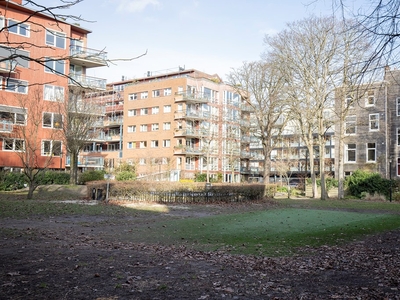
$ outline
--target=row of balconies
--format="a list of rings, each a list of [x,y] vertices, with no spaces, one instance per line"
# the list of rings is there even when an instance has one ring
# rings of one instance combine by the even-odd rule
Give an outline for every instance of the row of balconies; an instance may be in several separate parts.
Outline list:
[[[177,119],[209,119],[211,115],[208,111],[183,110],[181,111],[176,111],[174,114],[174,118]]]

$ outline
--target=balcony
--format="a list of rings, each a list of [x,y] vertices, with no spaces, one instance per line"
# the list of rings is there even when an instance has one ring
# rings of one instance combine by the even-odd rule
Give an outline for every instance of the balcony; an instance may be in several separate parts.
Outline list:
[[[107,66],[107,52],[96,50],[75,45],[74,46],[70,46],[70,58],[71,64],[84,66],[87,68]]]
[[[174,118],[177,119],[185,119],[200,120],[209,119],[210,117],[210,112],[206,111],[186,110],[182,110],[184,111],[176,111],[174,114]]]
[[[4,121],[0,121],[0,132],[7,133],[9,133],[13,131],[13,123],[11,121],[3,120]]]
[[[114,118],[108,118],[103,121],[103,126],[107,127],[108,126],[122,125],[123,123],[123,117],[116,117]]]
[[[0,64],[0,73],[13,73],[17,65],[17,62],[15,61],[5,60],[7,61],[1,61]]]
[[[181,145],[179,146],[175,146],[174,149],[174,154],[178,154],[193,155],[204,155],[204,150],[199,147],[189,146],[185,146]]]
[[[106,108],[106,113],[117,112],[123,112],[123,108],[124,108],[123,104],[119,104],[115,105],[112,105],[104,107]]]
[[[69,74],[69,85],[75,86],[79,86],[90,89],[97,90],[106,90],[106,79],[97,78],[84,75]]]
[[[183,128],[181,129],[176,129],[174,133],[174,137],[185,137],[183,136],[190,137],[205,137],[209,135],[209,133],[208,131],[204,129],[187,128]]]
[[[199,103],[208,103],[209,101],[208,97],[203,95],[202,93],[181,92],[180,92],[179,92],[175,94],[175,102],[180,102]]]
[[[104,159],[103,157],[93,156],[79,156],[78,159],[78,167],[82,167],[101,168],[101,170],[104,166]],[[70,156],[67,156],[66,162],[66,166],[70,166]]]

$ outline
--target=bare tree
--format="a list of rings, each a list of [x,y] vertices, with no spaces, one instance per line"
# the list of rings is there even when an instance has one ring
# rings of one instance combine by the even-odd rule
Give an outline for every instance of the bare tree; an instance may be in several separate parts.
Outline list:
[[[327,192],[325,186],[325,161],[324,157],[327,132],[334,125],[333,110],[335,89],[343,83],[343,72],[344,64],[349,65],[354,64],[359,58],[349,55],[354,48],[359,47],[356,37],[344,44],[345,25],[330,17],[321,18],[312,17],[289,24],[288,29],[271,38],[267,37],[265,41],[269,51],[264,55],[276,57],[287,79],[287,84],[291,99],[291,117],[297,120],[301,136],[308,149],[310,160],[316,160],[313,147],[317,146],[319,154],[319,171],[321,179],[321,199],[327,199]],[[314,163],[310,163],[310,169],[312,181],[313,196],[318,198]],[[346,61],[343,55],[344,45],[352,49],[347,49]]]
[[[43,101],[43,96],[41,91],[37,87],[30,97],[26,95],[16,95],[13,104],[18,103],[18,108],[13,107],[9,113],[9,117],[13,124],[8,133],[3,133],[3,146],[5,150],[9,150],[16,154],[22,166],[22,171],[28,183],[28,191],[27,198],[32,199],[34,192],[38,185],[38,179],[41,174],[49,168],[59,168],[54,163],[57,156],[59,160],[63,149],[61,130],[63,119],[62,115],[58,114],[54,103],[47,101]],[[44,140],[42,136],[42,128],[47,132]],[[7,99],[2,99],[4,103],[7,103]]]
[[[80,87],[72,88],[70,87],[68,101],[60,102],[59,111],[65,118],[62,129],[63,136],[68,152],[70,155],[70,184],[77,184],[78,176],[78,158],[79,154],[87,143],[91,141],[101,133],[95,127],[97,122],[101,121],[104,114],[104,108],[101,104],[97,102],[96,98],[86,97],[85,96],[88,90]]]
[[[231,72],[228,78],[229,84],[236,89],[236,90],[252,109],[252,117],[250,129],[252,135],[258,137],[262,144],[264,160],[264,183],[269,183],[270,172],[271,168],[271,152],[273,148],[271,141],[273,136],[279,134],[285,110],[287,106],[285,94],[284,78],[276,66],[273,61],[255,61],[257,62],[244,63],[242,67]]]

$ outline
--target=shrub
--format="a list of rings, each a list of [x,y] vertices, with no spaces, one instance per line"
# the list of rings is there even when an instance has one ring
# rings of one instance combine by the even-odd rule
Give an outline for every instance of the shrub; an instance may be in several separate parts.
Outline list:
[[[86,171],[80,174],[78,182],[82,184],[85,184],[86,182],[93,181],[104,180],[104,175],[106,174],[104,170],[93,170],[89,171]]]
[[[24,174],[22,173],[5,172],[1,172],[0,175],[0,190],[7,191],[19,189],[23,188],[24,186],[27,182]]]
[[[118,173],[117,173],[116,177],[115,177],[117,181],[125,181],[136,180],[136,173],[131,171],[122,171]]]
[[[362,170],[356,170],[351,176],[346,177],[346,185],[351,196],[355,196],[359,198],[368,194],[373,195],[378,194],[385,195],[387,198],[389,195],[391,181],[384,178],[378,173],[374,173]]]
[[[70,179],[70,174],[68,173],[58,171],[48,170],[43,172],[42,172],[37,175],[37,179],[36,181],[38,185],[61,184],[60,185],[70,184],[69,183]]]
[[[196,172],[194,181],[197,182],[206,182],[207,180],[207,174],[205,173],[197,173]]]

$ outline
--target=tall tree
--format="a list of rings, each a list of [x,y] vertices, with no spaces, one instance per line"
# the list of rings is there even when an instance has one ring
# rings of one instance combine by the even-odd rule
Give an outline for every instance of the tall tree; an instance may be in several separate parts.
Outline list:
[[[254,62],[244,63],[242,67],[234,70],[229,74],[228,79],[230,85],[236,90],[252,109],[252,114],[251,127],[252,135],[257,137],[261,140],[264,160],[264,175],[263,173],[264,183],[269,183],[270,172],[271,168],[271,152],[273,148],[271,141],[273,136],[277,135],[282,127],[277,125],[281,125],[280,123],[287,107],[285,91],[284,78],[274,61],[256,61]]]

